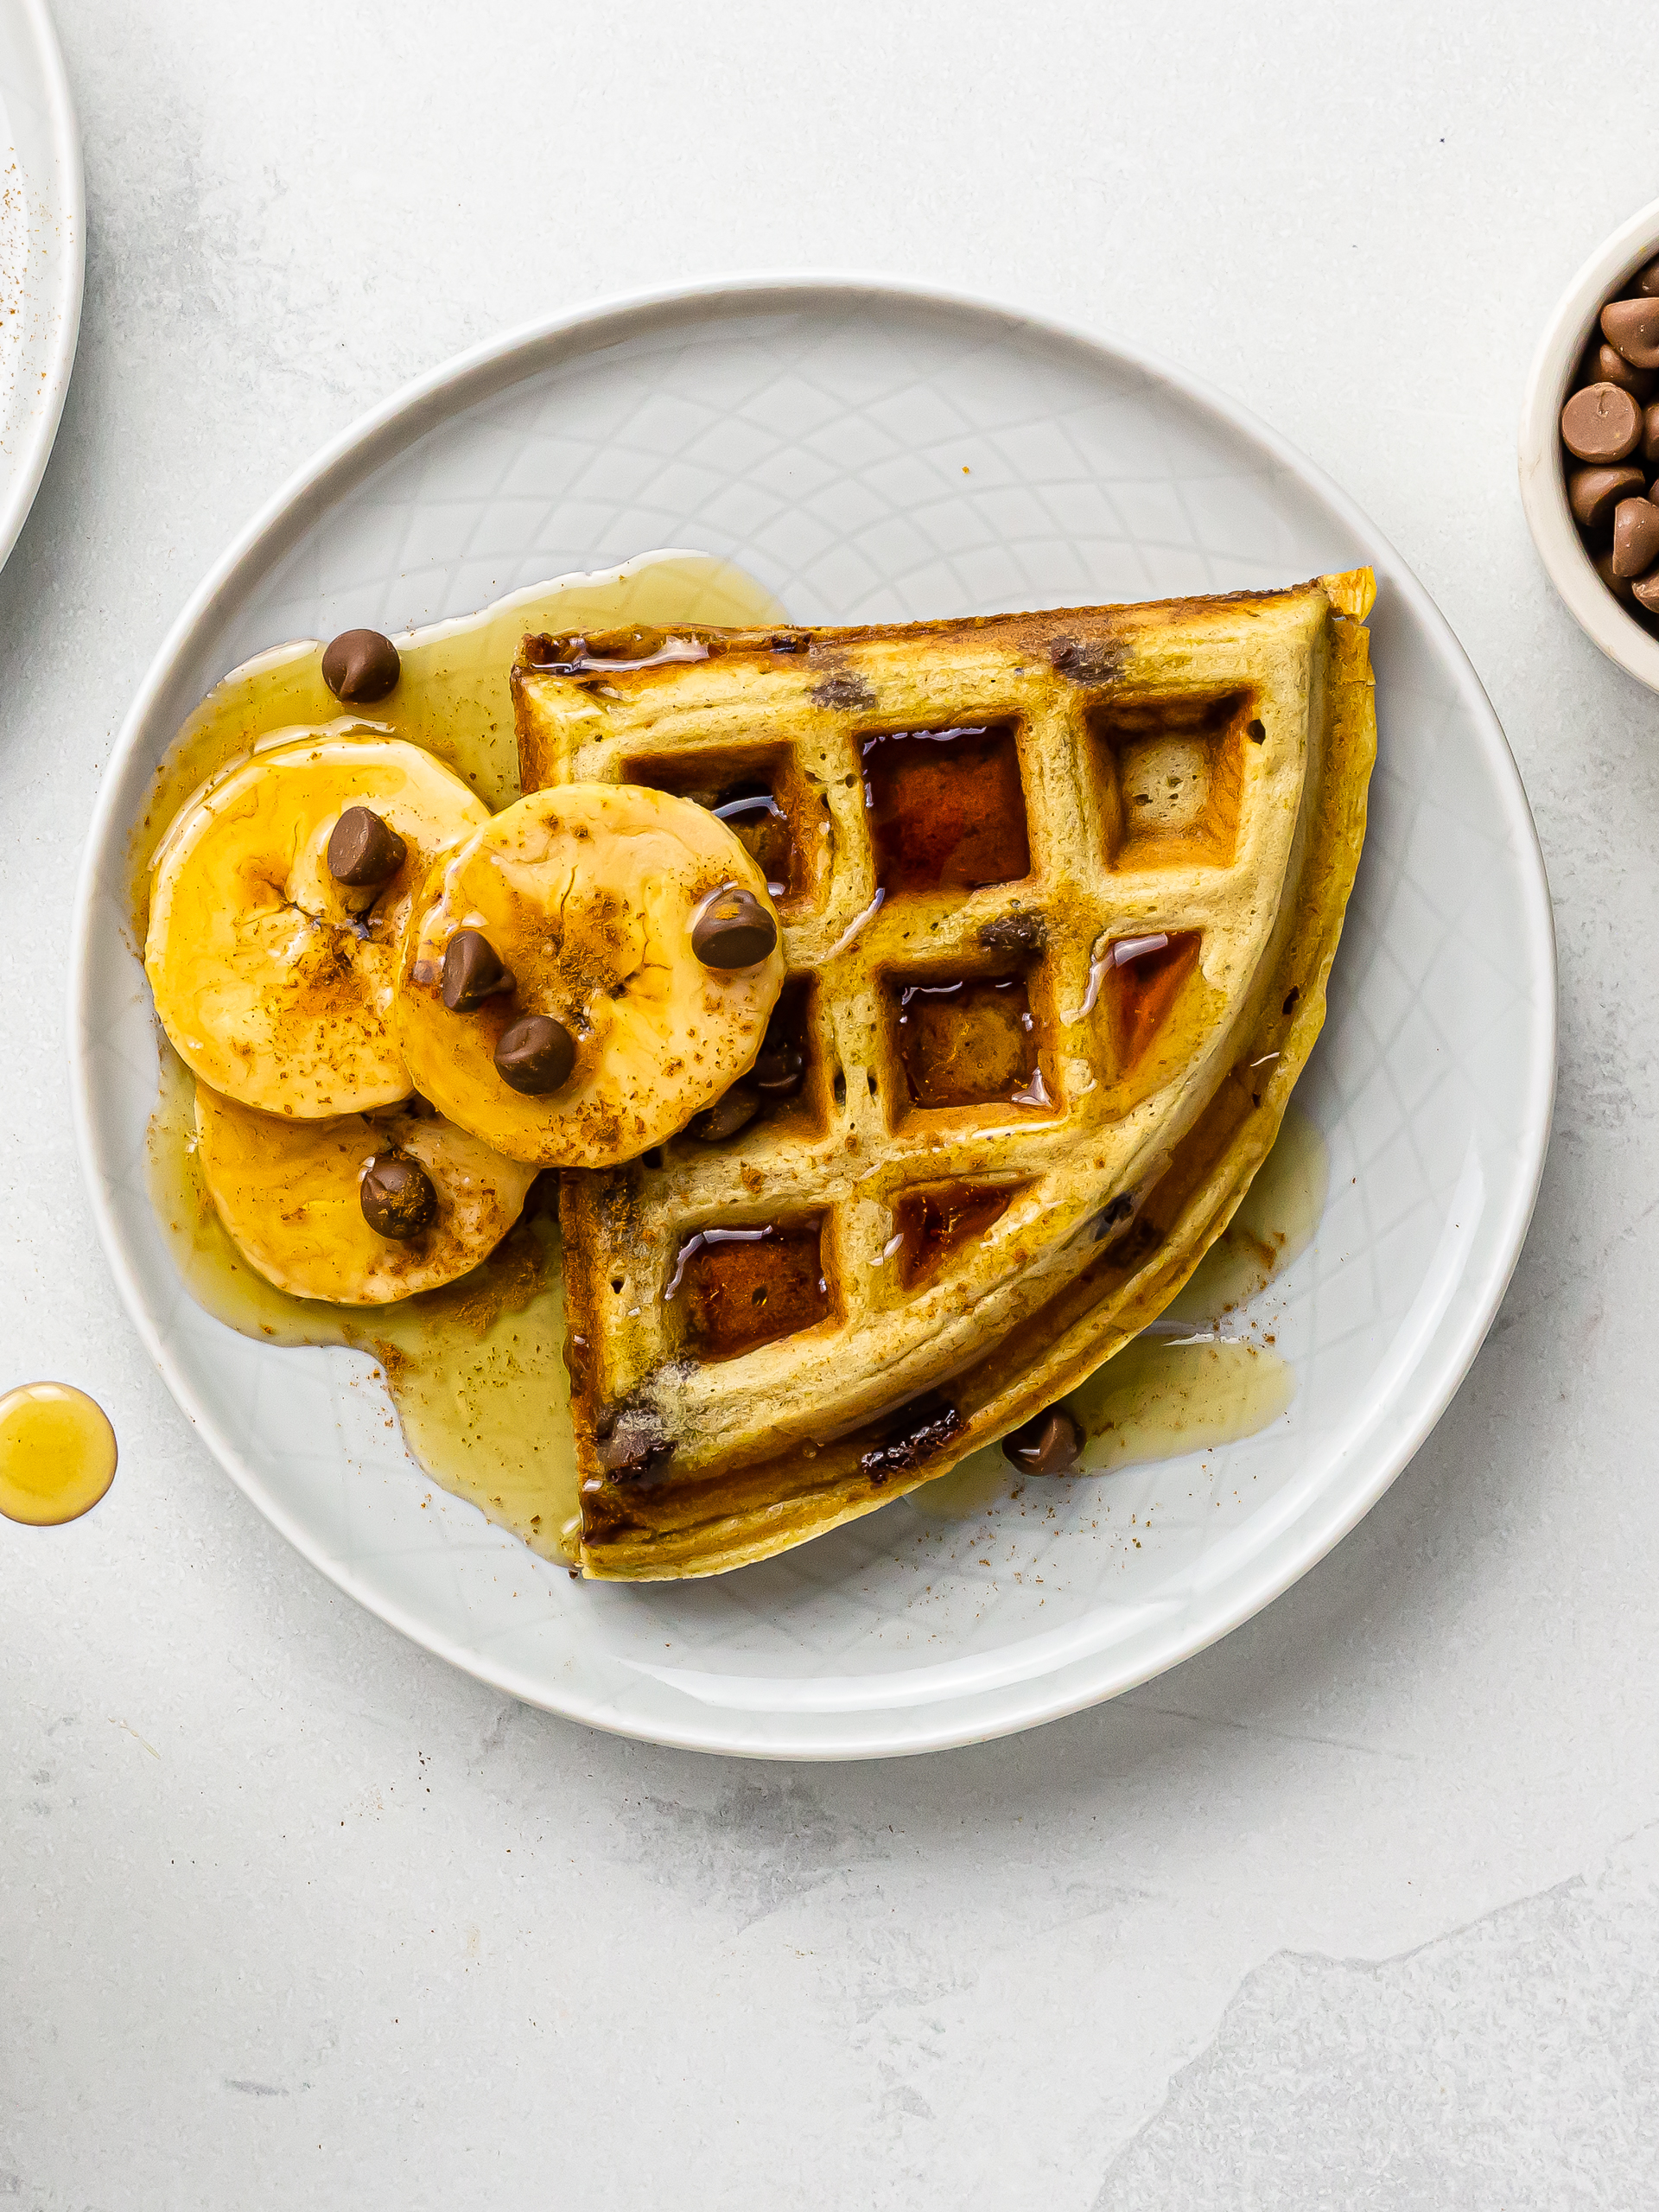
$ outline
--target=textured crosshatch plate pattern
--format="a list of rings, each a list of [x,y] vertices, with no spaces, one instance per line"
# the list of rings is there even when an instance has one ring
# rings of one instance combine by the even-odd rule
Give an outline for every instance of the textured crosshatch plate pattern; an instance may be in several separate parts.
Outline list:
[[[129,717],[92,824],[78,919],[72,1014],[78,1128],[100,1230],[133,1316],[181,1403],[249,1496],[325,1573],[410,1636],[511,1693],[600,1726],[704,1748],[779,1757],[867,1757],[973,1740],[1053,1717],[1145,1680],[1243,1620],[1324,1554],[1379,1496],[1443,1410],[1491,1320],[1526,1230],[1547,1141],[1554,1067],[1554,976],[1548,896],[1524,794],[1479,683],[1421,587],[1342,496],[1263,428],[1186,379],[1087,338],[971,302],[863,283],[755,282],[620,304],[512,337],[429,378],[341,440],[260,517],[187,609]],[[1328,1026],[1297,1094],[1331,1146],[1331,1195],[1314,1243],[1273,1290],[1275,1337],[1298,1381],[1288,1414],[1244,1444],[1046,1491],[1044,1503],[960,1522],[930,1510],[926,1490],[782,1559],[698,1585],[578,1586],[420,1478],[360,1355],[265,1348],[225,1331],[188,1300],[149,1209],[143,1154],[158,1066],[153,1014],[122,923],[125,845],[155,764],[182,717],[219,675],[274,640],[370,622],[389,630],[469,610],[518,587],[666,544],[702,547],[750,569],[803,624],[886,621],[1281,584],[1370,563],[1381,588],[1370,625],[1381,737],[1367,849],[1334,976]]]

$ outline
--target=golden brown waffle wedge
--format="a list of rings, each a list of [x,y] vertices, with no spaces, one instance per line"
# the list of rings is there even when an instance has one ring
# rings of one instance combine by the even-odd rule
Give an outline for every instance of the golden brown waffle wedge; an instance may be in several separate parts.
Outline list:
[[[762,861],[783,918],[789,976],[767,1047],[710,1142],[686,1135],[620,1171],[566,1178],[561,1199],[586,1573],[640,1579],[718,1573],[819,1534],[929,1479],[1071,1389],[1162,1309],[1226,1224],[1268,1147],[1324,1017],[1325,983],[1362,846],[1375,732],[1365,618],[1375,587],[1365,570],[1283,592],[861,630],[686,631],[526,639],[514,677],[524,784],[635,780],[716,805]]]

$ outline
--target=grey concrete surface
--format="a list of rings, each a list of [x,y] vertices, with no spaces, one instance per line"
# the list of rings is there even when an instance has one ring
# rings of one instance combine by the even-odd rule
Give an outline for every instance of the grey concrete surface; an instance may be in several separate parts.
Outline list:
[[[111,1411],[124,1464],[106,1503],[70,1529],[0,1533],[0,2202],[37,2212],[161,2205],[1027,2208],[1637,2207],[1659,2200],[1655,2081],[1659,1770],[1651,1649],[1659,1562],[1653,1382],[1659,708],[1579,636],[1535,566],[1514,487],[1515,419],[1535,335],[1578,261],[1653,189],[1650,87],[1570,16],[1540,4],[1156,10],[1058,4],[614,6],[62,0],[57,10],[86,138],[90,251],[82,348],[56,454],[0,589],[3,1378],[79,1381]],[[412,372],[510,321],[632,284],[748,266],[863,265],[976,287],[1125,334],[1203,372],[1301,443],[1370,511],[1440,599],[1505,720],[1541,823],[1561,934],[1564,1041],[1557,1129],[1535,1229],[1496,1331],[1446,1419],[1388,1497],[1320,1570],[1218,1649],[1118,1703],[1017,1740],[890,1768],[752,1769],[616,1742],[508,1705],[400,1641],[304,1567],[211,1463],[139,1351],[93,1239],[69,1131],[62,1015],[71,884],[90,803],[128,698],[190,588],[233,529],[320,441]]]

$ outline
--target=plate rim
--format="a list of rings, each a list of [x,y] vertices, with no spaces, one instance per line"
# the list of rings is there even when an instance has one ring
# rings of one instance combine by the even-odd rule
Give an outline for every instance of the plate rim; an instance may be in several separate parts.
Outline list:
[[[100,1243],[130,1319],[176,1402],[245,1496],[296,1549],[340,1590],[422,1648],[519,1701],[626,1738],[721,1755],[818,1763],[921,1754],[990,1740],[1063,1718],[1122,1694],[1197,1655],[1265,1609],[1350,1534],[1412,1460],[1460,1388],[1496,1318],[1526,1240],[1548,1153],[1555,1090],[1559,1007],[1554,918],[1541,849],[1518,767],[1483,683],[1442,612],[1384,535],[1323,470],[1241,403],[1132,341],[975,292],[882,274],[835,270],[744,272],[631,289],[504,330],[422,372],[347,424],[289,475],[233,537],[187,600],[133,696],[101,777],[76,882],[67,999],[70,1086],[77,1149]],[[404,1605],[361,1586],[351,1563],[326,1556],[303,1522],[276,1498],[200,1405],[159,1331],[125,1251],[99,1166],[86,1039],[99,861],[117,823],[117,800],[149,717],[203,625],[233,593],[245,565],[280,557],[283,539],[309,526],[314,509],[379,465],[381,444],[399,450],[497,382],[503,388],[550,363],[533,358],[572,340],[576,355],[598,351],[607,323],[646,324],[658,313],[750,306],[771,295],[785,304],[865,297],[984,317],[1064,343],[1160,382],[1222,422],[1314,492],[1365,546],[1429,633],[1465,702],[1498,795],[1523,890],[1536,1036],[1515,1128],[1518,1167],[1497,1224],[1484,1282],[1417,1414],[1364,1484],[1342,1493],[1333,1511],[1311,1515],[1287,1561],[1196,1630],[1186,1624],[1126,1670],[1099,1652],[1088,1685],[1045,1699],[1039,1674],[1020,1686],[1029,1694],[1018,1714],[896,1734],[893,1721],[917,1707],[863,1707],[867,1739],[850,1745],[790,1735],[802,1715],[763,1743],[730,1741],[731,1709],[710,1704],[692,1715],[639,1719],[582,1691],[556,1697],[546,1686],[462,1644]]]
[[[46,403],[29,427],[24,458],[0,507],[0,568],[9,558],[33,509],[59,430],[76,356],[84,295],[86,238],[84,164],[78,119],[56,31],[46,0],[12,0],[32,38],[48,115],[60,203],[54,211],[48,189],[41,195],[49,213],[55,213],[64,250],[55,257],[62,274],[48,310],[55,315],[56,328],[48,360]]]

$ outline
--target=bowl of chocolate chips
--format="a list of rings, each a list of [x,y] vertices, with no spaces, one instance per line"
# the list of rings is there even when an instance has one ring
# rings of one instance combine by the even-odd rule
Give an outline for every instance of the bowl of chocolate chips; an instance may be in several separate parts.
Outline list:
[[[1538,348],[1530,373],[1522,416],[1519,460],[1522,503],[1540,556],[1571,613],[1602,650],[1638,679],[1659,690],[1659,201],[1637,213],[1586,262],[1564,295]]]

